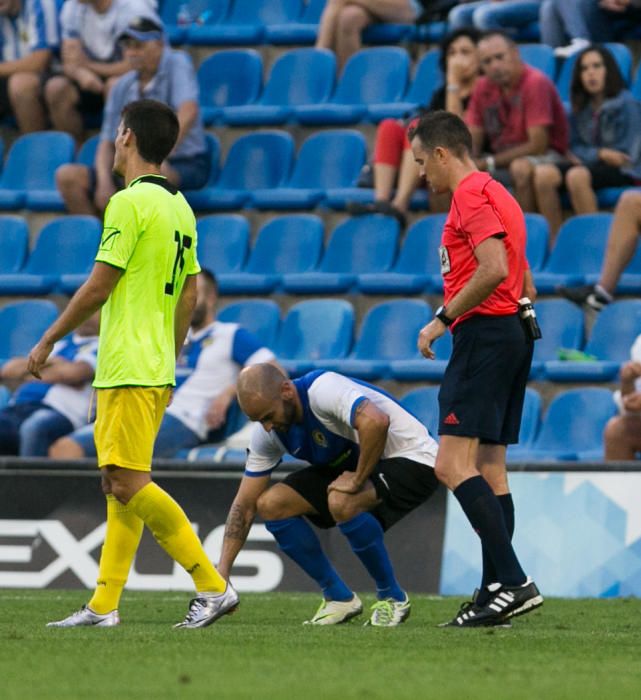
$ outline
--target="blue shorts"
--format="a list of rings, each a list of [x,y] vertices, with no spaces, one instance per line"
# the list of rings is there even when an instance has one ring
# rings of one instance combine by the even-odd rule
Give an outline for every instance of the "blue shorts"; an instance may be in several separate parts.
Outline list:
[[[527,338],[518,314],[506,316],[474,316],[460,323],[453,331],[453,350],[439,392],[439,434],[466,437],[478,437],[482,443],[507,445],[518,443],[522,409],[533,354],[533,341]]]
[[[182,449],[189,449],[201,443],[200,437],[172,415],[165,413],[154,445],[153,456],[160,458],[170,458]],[[97,456],[94,440],[94,424],[89,424],[75,431],[67,436],[81,446],[86,456],[91,457]]]

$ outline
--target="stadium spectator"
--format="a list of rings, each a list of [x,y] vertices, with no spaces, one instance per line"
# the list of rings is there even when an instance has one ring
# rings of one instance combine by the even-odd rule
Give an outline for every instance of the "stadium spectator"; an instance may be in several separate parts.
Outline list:
[[[484,76],[477,81],[464,119],[471,131],[477,167],[488,172],[504,185],[513,184],[517,200],[524,210],[532,211],[534,207],[532,180],[535,165],[542,163],[555,163],[563,161],[568,147],[568,123],[560,97],[552,81],[540,71],[522,62],[517,44],[503,33],[491,32],[482,37],[478,45],[481,64]]]
[[[19,130],[23,133],[44,130],[47,126],[47,119],[41,96],[41,83],[59,46],[57,7],[56,0],[0,0],[0,119],[9,115],[14,115]]]
[[[158,100],[140,99],[125,105],[118,125],[115,146],[114,170],[122,176],[127,188],[113,195],[105,212],[104,231],[91,274],[30,352],[28,370],[38,378],[55,342],[80,324],[84,318],[102,307],[98,362],[96,368],[96,419],[95,438],[103,492],[106,496],[107,526],[94,593],[88,604],[65,618],[47,624],[51,627],[117,626],[120,622],[119,603],[145,524],[166,553],[190,575],[196,592],[185,618],[176,627],[193,629],[207,626],[239,605],[238,595],[213,567],[184,511],[172,497],[151,479],[153,444],[175,381],[175,360],[185,341],[197,295],[197,237],[195,216],[183,195],[161,173],[161,165],[176,144],[181,125],[172,109]]]
[[[350,57],[361,48],[361,34],[367,26],[377,22],[414,23],[422,12],[422,0],[328,0],[321,16],[315,47],[329,49],[335,52],[339,68],[342,68]],[[428,0],[424,4],[430,4]]]
[[[541,42],[555,47],[555,55],[564,58],[584,49],[591,44],[591,34],[588,17],[593,8],[596,9],[597,0],[576,0],[572,3],[565,0],[543,0],[540,10],[540,26]]]
[[[498,30],[513,34],[538,21],[541,0],[464,0],[450,10],[448,17],[449,29],[454,30],[466,27],[474,27],[482,31]]]
[[[53,128],[62,131],[67,131],[79,141],[83,138],[86,117],[97,122],[102,113],[105,99],[117,79],[129,69],[117,40],[121,31],[133,17],[140,15],[146,9],[144,0],[66,0],[60,13],[61,43],[61,66],[47,80],[44,89],[44,96]]]
[[[622,194],[617,203],[609,233],[605,257],[597,284],[574,287],[558,287],[558,293],[589,311],[598,312],[613,300],[619,279],[626,267],[633,258],[641,232],[641,190],[628,190]]]
[[[283,551],[321,587],[324,598],[310,625],[335,625],[362,613],[362,605],[357,595],[342,581],[323,551],[317,536],[306,520],[324,529],[337,526],[376,583],[378,601],[373,605],[370,625],[392,627],[402,623],[410,613],[410,600],[397,581],[384,544],[384,531],[434,494],[437,484],[433,469],[437,446],[422,423],[377,388],[331,372],[313,371],[291,382],[274,366],[261,363],[240,372],[237,393],[242,408],[254,425],[245,471],[227,519],[219,567],[221,574],[228,579],[234,562],[247,537],[255,514],[259,514]],[[288,475],[282,482],[270,486],[270,476],[287,452],[311,465]]]
[[[348,202],[347,210],[352,214],[382,213],[395,216],[403,227],[412,195],[420,183],[418,168],[414,160],[406,130],[417,121],[415,116],[408,122],[391,119],[384,119],[377,129],[375,142],[373,170],[375,202],[367,204]],[[447,35],[440,46],[440,66],[446,83],[435,91],[428,106],[420,108],[418,114],[435,109],[445,109],[462,117],[480,70],[477,49],[478,33],[473,29],[464,28]],[[437,195],[430,199],[430,210],[435,211],[445,208]]]
[[[220,435],[236,393],[236,378],[240,369],[258,362],[276,362],[272,351],[263,346],[256,337],[236,324],[216,321],[217,283],[211,272],[203,269],[198,276],[198,295],[185,345],[177,361],[177,376],[190,372],[174,392],[171,404],[165,412],[154,446],[154,457],[172,457],[180,450],[194,447],[202,443],[217,440],[212,431]],[[92,425],[88,425],[56,441],[50,448],[49,456],[58,459],[77,459],[87,456],[96,456]]]
[[[526,231],[523,213],[509,192],[486,173],[479,172],[471,157],[472,137],[461,118],[440,110],[424,115],[411,135],[412,148],[422,173],[435,191],[452,191],[452,204],[443,232],[439,253],[444,286],[444,304],[419,334],[418,349],[427,359],[434,359],[433,344],[450,329],[453,333],[453,349],[439,392],[439,447],[434,472],[458,500],[468,520],[481,539],[483,558],[482,584],[473,597],[446,626],[463,627],[501,625],[511,617],[529,612],[544,602],[536,586],[523,571],[511,543],[514,526],[514,506],[509,489],[506,466],[506,445],[518,442],[524,396],[532,359],[536,328],[522,324],[519,315],[520,300],[531,276],[525,255]]]
[[[163,163],[161,171],[171,183],[184,189],[195,189],[205,184],[209,173],[210,161],[200,114],[198,84],[191,60],[185,52],[171,49],[166,43],[162,27],[158,21],[143,15],[132,20],[120,35],[126,61],[131,69],[117,81],[107,98],[94,168],[90,168],[81,164],[65,164],[56,171],[56,182],[69,213],[100,215],[110,198],[118,189],[119,181],[112,173],[114,154],[114,142],[122,108],[128,103],[141,97],[159,100],[176,110],[180,126],[178,141],[168,159]]]
[[[96,364],[98,340],[99,314],[95,314],[87,321],[78,327],[75,332],[55,344],[48,362],[41,372],[41,381],[24,381],[31,376],[27,368],[28,359],[24,357],[12,358],[4,364],[0,371],[0,377],[4,383],[13,386],[20,384],[8,406],[0,410],[0,454],[28,457],[46,456],[50,445],[61,436],[69,433],[87,422],[92,393],[91,384]]]
[[[562,212],[559,188],[567,189],[573,211],[577,214],[593,213],[599,211],[595,190],[606,187],[625,187],[641,181],[641,141],[638,135],[638,129],[641,122],[641,105],[625,88],[625,84],[615,60],[606,47],[592,46],[582,51],[576,59],[571,84],[570,149],[569,162],[561,164],[540,164],[535,167],[533,183],[537,208],[549,221],[552,244],[562,222]]]
[[[605,461],[634,460],[641,449],[641,335],[638,335],[630,350],[631,360],[623,365],[620,372],[620,388],[614,392],[614,400],[619,410],[619,414],[609,420],[604,431]]]
[[[618,41],[628,33],[637,29],[641,22],[641,0],[575,0],[571,2],[564,0],[543,0],[540,17],[541,39],[544,43],[559,47],[555,52],[560,57],[568,56],[587,47],[592,42]],[[570,43],[564,46],[569,38]]]

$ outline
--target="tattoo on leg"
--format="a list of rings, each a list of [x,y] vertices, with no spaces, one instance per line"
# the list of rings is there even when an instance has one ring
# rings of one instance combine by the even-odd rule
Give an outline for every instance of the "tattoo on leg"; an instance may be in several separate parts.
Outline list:
[[[224,536],[227,538],[245,541],[251,524],[251,519],[247,519],[243,508],[237,505],[232,505],[226,521],[225,531]]]

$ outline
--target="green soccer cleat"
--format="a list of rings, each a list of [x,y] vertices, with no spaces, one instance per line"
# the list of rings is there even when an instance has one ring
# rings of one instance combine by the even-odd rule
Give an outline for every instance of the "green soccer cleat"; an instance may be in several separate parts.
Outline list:
[[[390,598],[378,601],[371,607],[372,612],[370,619],[364,624],[379,627],[392,627],[400,625],[409,617],[411,608],[409,599],[406,594],[405,601],[398,601]]]

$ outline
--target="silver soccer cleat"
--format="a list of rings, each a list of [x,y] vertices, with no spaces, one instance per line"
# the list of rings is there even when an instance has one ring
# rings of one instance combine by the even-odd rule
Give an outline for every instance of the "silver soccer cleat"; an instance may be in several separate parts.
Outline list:
[[[114,610],[106,614],[97,614],[85,605],[79,610],[64,619],[47,623],[46,627],[56,627],[60,628],[86,626],[110,627],[115,626],[120,624],[120,619],[118,611]]]
[[[239,596],[229,582],[224,593],[218,594],[200,594],[190,601],[188,613],[183,621],[174,625],[174,628],[199,628],[208,626],[224,615],[233,612],[239,604]]]
[[[410,615],[411,607],[409,599],[406,594],[405,601],[398,601],[390,598],[378,601],[371,606],[372,613],[370,619],[364,624],[379,627],[392,627],[397,626],[404,622]]]

